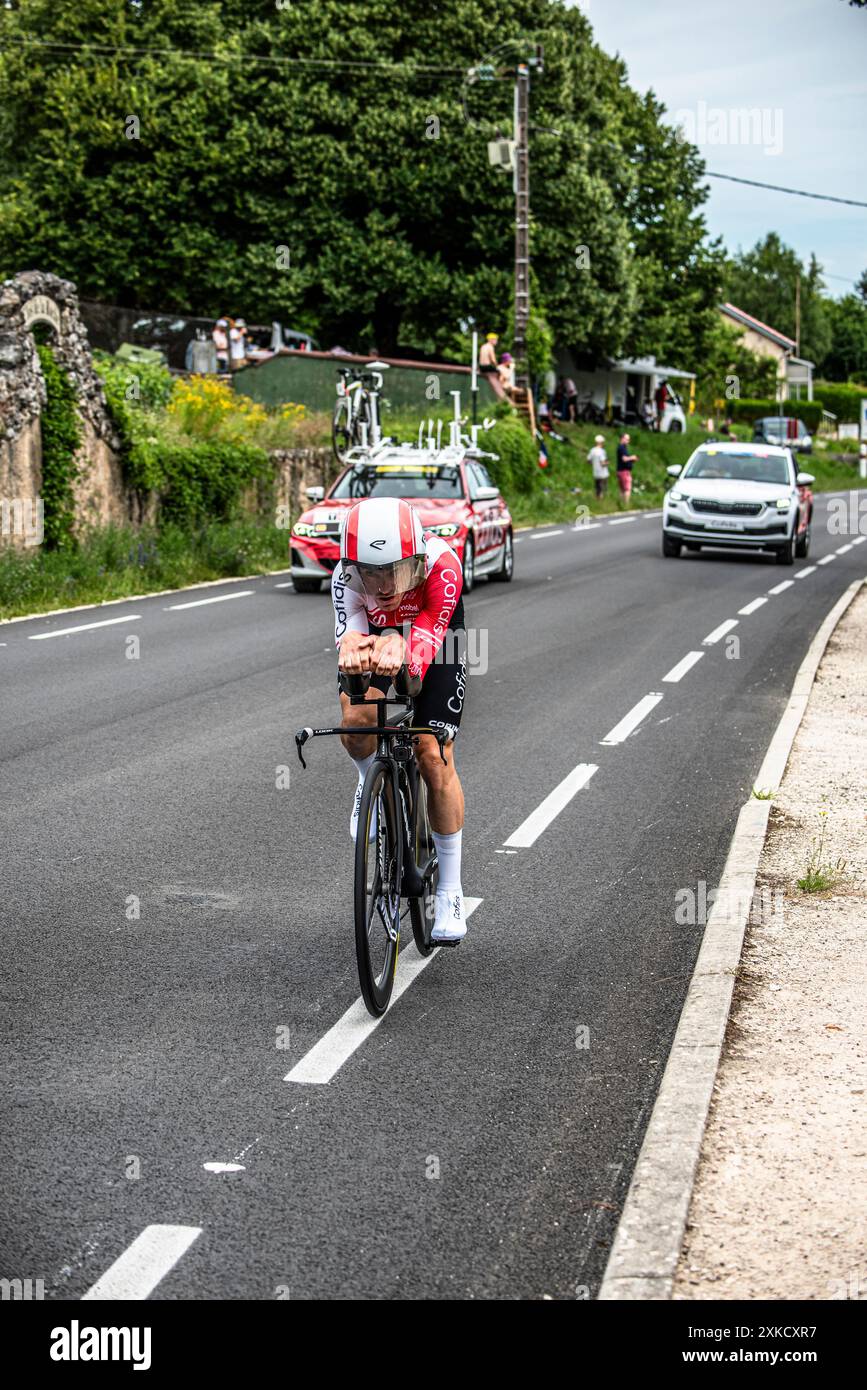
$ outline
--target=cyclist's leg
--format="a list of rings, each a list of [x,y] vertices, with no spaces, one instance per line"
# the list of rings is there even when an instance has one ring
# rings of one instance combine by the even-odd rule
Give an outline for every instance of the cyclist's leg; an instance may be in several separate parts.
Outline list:
[[[415,703],[416,722],[440,729],[450,736],[443,748],[444,764],[434,735],[418,735],[416,759],[427,789],[429,818],[438,861],[438,879],[436,899],[436,916],[430,940],[453,944],[467,933],[461,881],[462,833],[464,819],[464,800],[462,787],[454,762],[454,742],[461,719],[466,683],[466,635],[463,629],[449,629],[441,653],[426,674],[421,694]]]

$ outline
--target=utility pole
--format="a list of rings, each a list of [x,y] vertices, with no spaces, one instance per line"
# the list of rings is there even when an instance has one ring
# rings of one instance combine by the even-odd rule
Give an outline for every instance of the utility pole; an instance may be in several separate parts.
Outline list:
[[[517,63],[514,105],[515,171],[514,175],[515,215],[514,313],[515,323],[513,354],[516,360],[515,383],[517,389],[529,390],[530,385],[526,353],[526,337],[530,311],[529,242],[529,96],[531,67],[541,74],[543,70],[543,46],[536,45],[535,56],[525,63]]]
[[[796,356],[800,356],[800,274],[798,273],[796,277],[795,319],[796,347]]]

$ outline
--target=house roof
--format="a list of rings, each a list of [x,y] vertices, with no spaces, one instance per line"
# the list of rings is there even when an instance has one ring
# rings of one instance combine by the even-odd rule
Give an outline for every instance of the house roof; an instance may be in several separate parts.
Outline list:
[[[761,335],[789,350],[795,349],[796,345],[795,341],[732,304],[726,302],[719,306],[722,312],[744,326],[749,327]]]

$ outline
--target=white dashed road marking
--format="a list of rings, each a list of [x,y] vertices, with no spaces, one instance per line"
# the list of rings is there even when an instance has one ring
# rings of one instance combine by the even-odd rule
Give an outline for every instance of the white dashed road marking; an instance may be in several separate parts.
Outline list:
[[[558,529],[556,530],[543,532],[534,534],[529,537],[531,539],[545,539],[564,534],[563,529]]]
[[[818,560],[817,565],[822,566],[832,562],[836,559],[836,555],[832,553],[832,554],[827,555]]]
[[[115,618],[37,634],[30,634],[28,640],[44,640],[50,638],[59,637],[112,625],[122,624],[140,619],[141,615],[131,614],[122,617]]]
[[[766,597],[762,596],[757,598],[738,610],[740,615],[750,615],[763,605],[768,601]]]
[[[816,566],[808,566],[794,575],[794,579],[801,579],[815,572]]]
[[[413,944],[400,951],[389,1012],[379,1018],[374,1018],[368,1013],[362,999],[357,1000],[342,1017],[286,1075],[283,1081],[304,1084],[328,1084],[348,1059],[390,1013],[392,1006],[426,967],[439,956],[436,950],[426,957],[419,956]],[[484,899],[464,897],[465,914],[468,919]]]
[[[790,587],[793,587],[794,581],[792,580],[785,580],[780,583],[768,591],[770,595],[777,595],[783,592]]]
[[[185,603],[168,606],[164,611],[173,611],[193,608],[210,604],[228,601],[230,600],[253,595],[255,591],[250,590],[246,591],[240,591]]]
[[[609,525],[623,524],[634,521],[638,518],[634,516],[627,517],[615,518],[609,521]]]
[[[713,645],[739,624],[737,619],[730,619],[725,621],[721,624],[703,639],[703,645]]]
[[[682,678],[706,653],[699,651],[693,651],[689,653],[666,674],[663,678],[663,682],[679,682]]]
[[[664,698],[662,693],[652,692],[640,700],[633,708],[600,742],[605,745],[612,745],[624,742],[628,737],[657,704]]]
[[[598,769],[597,765],[583,763],[576,766],[504,842],[504,848],[529,848],[572,799],[579,790],[584,788]]]
[[[202,1232],[198,1227],[170,1225],[149,1225],[83,1296],[83,1300],[145,1300],[156,1286],[181,1258]]]
[[[847,543],[837,549],[836,554],[841,555],[847,552],[852,549],[852,543]]]

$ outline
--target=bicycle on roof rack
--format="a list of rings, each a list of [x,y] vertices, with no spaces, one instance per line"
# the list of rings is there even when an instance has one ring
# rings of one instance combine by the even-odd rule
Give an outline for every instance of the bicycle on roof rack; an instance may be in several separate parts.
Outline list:
[[[383,383],[383,372],[389,368],[387,363],[375,362],[360,370],[353,367],[342,367],[337,370],[337,394],[332,421],[332,448],[338,463],[345,463],[347,454],[354,448],[375,446],[381,441],[380,396]]]
[[[303,746],[311,738],[361,732],[377,735],[377,752],[363,783],[354,859],[354,920],[356,955],[362,995],[369,1013],[377,1018],[386,1011],[392,993],[400,945],[400,929],[409,915],[416,946],[421,956],[428,956],[437,947],[431,940],[439,869],[428,815],[426,786],[419,773],[412,745],[419,734],[432,734],[437,740],[442,760],[446,732],[413,724],[414,701],[421,689],[421,679],[409,675],[404,665],[393,681],[395,693],[372,702],[365,701],[371,674],[339,675],[340,687],[353,704],[376,703],[377,725],[361,730],[357,727],[304,728],[295,733],[296,750],[304,768]],[[404,712],[389,720],[386,708],[391,704],[404,706]]]

